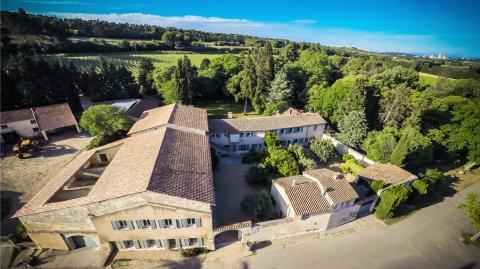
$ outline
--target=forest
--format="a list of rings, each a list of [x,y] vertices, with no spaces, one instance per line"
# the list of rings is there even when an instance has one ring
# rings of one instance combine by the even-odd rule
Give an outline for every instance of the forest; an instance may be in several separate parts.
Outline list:
[[[195,105],[212,102],[221,104],[238,103],[243,105],[245,112],[254,110],[257,114],[273,115],[291,106],[303,110],[318,113],[336,130],[341,141],[365,153],[373,160],[411,167],[420,167],[438,160],[450,161],[461,160],[480,161],[480,86],[478,62],[446,60],[441,64],[428,64],[429,60],[397,57],[347,48],[334,48],[316,44],[257,38],[247,36],[205,33],[198,31],[74,19],[59,19],[45,16],[31,15],[20,9],[17,13],[2,11],[2,52],[1,109],[8,110],[66,102],[77,112],[81,110],[78,99],[79,94],[89,95],[95,101],[137,97],[159,98],[165,104],[176,102]],[[68,36],[130,38],[152,40],[171,50],[181,50],[195,42],[216,42],[244,47],[235,53],[223,52],[216,58],[204,58],[199,66],[193,65],[189,57],[185,56],[167,68],[156,68],[149,58],[141,59],[135,75],[125,67],[109,62],[108,57],[102,57],[99,64],[86,70],[80,70],[73,64],[60,61],[48,61],[40,54],[11,41],[17,34],[50,35],[60,39]],[[430,73],[440,75],[428,84],[420,80],[419,71],[427,73],[431,67],[444,69]]]

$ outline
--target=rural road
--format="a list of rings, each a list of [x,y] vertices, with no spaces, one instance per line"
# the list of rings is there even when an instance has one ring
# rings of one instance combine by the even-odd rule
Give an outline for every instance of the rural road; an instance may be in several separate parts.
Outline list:
[[[264,251],[242,259],[237,263],[236,267],[246,269],[261,269],[338,268],[433,268],[480,268],[480,248],[463,245],[460,238],[462,232],[472,232],[472,226],[461,209],[456,208],[464,199],[467,192],[474,191],[480,194],[480,183],[477,183],[435,205],[422,209],[406,219],[383,230],[366,232],[347,235],[342,237],[316,241]]]

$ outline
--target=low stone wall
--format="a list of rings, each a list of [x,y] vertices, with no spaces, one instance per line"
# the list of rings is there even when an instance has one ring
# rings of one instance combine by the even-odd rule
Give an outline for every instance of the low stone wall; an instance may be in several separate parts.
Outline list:
[[[332,142],[333,143],[335,147],[337,152],[341,155],[348,154],[350,155],[357,160],[357,161],[362,162],[367,165],[367,166],[375,163],[376,162],[368,158],[364,155],[353,149],[344,144],[338,140],[334,138],[328,134],[323,134],[322,139],[328,140]]]

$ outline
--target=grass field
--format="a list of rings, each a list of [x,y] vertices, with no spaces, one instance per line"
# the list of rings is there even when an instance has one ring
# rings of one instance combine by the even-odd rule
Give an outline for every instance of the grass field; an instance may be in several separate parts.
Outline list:
[[[63,54],[47,55],[46,58],[52,60],[58,60],[68,64],[71,62],[80,70],[84,71],[94,66],[98,66],[100,62],[100,58],[102,57],[108,61],[117,65],[121,65],[126,66],[136,77],[138,70],[138,64],[142,58],[147,58],[152,61],[156,68],[160,68],[162,69],[176,64],[179,59],[186,55],[187,55],[194,65],[198,67],[203,59],[206,58],[212,59],[220,56],[223,54],[193,53],[184,51],[178,52],[165,52],[143,52],[133,53],[129,52],[121,53],[108,53],[86,54]]]
[[[227,118],[229,112],[233,112],[233,118],[239,118],[251,116],[261,116],[250,107],[247,108],[247,112],[244,116],[243,111],[244,107],[243,103],[238,104],[232,103],[228,103],[220,102],[218,103],[195,103],[194,105],[197,107],[203,108],[207,110],[208,117],[212,119]]]
[[[444,78],[442,79],[455,80],[451,78],[447,78],[431,74],[420,72],[419,73],[419,80],[421,84],[435,86],[437,83],[439,79]]]

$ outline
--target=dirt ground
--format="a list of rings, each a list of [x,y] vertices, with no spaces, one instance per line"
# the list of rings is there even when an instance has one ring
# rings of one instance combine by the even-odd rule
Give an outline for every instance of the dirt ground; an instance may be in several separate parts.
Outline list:
[[[228,224],[242,221],[249,220],[249,216],[244,213],[241,208],[241,203],[244,197],[248,194],[257,191],[257,189],[250,186],[244,181],[244,173],[246,172],[250,165],[242,164],[233,164],[231,165],[220,165],[214,172],[215,189],[216,199],[216,209],[217,223],[220,225]]]
[[[51,136],[49,141],[38,155],[27,159],[19,159],[10,153],[12,148],[4,147],[4,153],[8,153],[0,159],[1,192],[2,198],[9,197],[13,202],[12,209],[10,215],[17,210],[30,199],[45,185],[67,164],[82,151],[89,142],[91,138],[85,134],[72,131],[65,133]],[[4,234],[6,226],[11,226],[2,222],[2,235]]]

